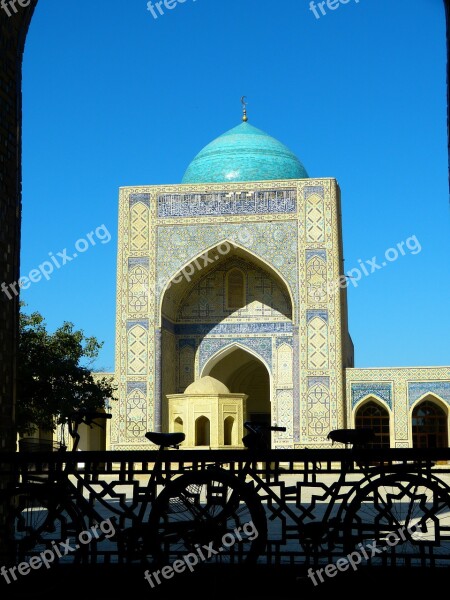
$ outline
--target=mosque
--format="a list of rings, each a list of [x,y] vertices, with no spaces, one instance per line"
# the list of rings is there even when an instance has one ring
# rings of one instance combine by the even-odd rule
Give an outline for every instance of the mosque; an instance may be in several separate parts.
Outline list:
[[[207,145],[188,166],[181,184],[126,187],[120,189],[117,281],[116,362],[117,401],[112,403],[113,416],[106,441],[107,449],[150,449],[144,435],[147,430],[186,432],[185,448],[242,448],[243,422],[251,419],[286,427],[286,432],[273,433],[272,448],[329,448],[328,432],[336,428],[370,426],[376,431],[375,447],[449,447],[450,367],[392,368],[355,368],[353,346],[348,327],[347,294],[344,275],[340,188],[335,178],[310,178],[301,162],[286,146],[249,123],[245,108],[242,122]]]

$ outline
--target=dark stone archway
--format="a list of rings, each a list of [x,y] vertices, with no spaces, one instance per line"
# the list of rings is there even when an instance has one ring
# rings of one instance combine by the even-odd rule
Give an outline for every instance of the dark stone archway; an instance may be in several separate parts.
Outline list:
[[[22,118],[21,109],[22,59],[26,35],[37,0],[31,0],[29,6],[22,8],[16,4],[17,14],[10,8],[10,17],[4,9],[0,9],[0,49],[1,53],[0,82],[0,286],[3,282],[7,285],[18,281],[19,275],[21,204],[22,178],[21,173],[21,126]],[[16,440],[14,429],[15,362],[18,324],[18,298],[11,294],[12,300],[0,290],[0,450],[15,450]]]

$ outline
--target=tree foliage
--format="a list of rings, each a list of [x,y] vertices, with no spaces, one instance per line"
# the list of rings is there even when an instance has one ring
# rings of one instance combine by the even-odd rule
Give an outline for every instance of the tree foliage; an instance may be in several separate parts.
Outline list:
[[[49,431],[55,430],[56,426],[67,422],[69,415],[78,409],[83,408],[94,411],[104,408],[113,395],[115,389],[112,378],[94,378],[90,368],[97,356],[103,344],[94,337],[86,337],[83,331],[74,329],[74,324],[65,321],[54,333],[48,333],[43,315],[37,312],[27,315],[21,308],[20,317],[20,329],[17,376],[16,427],[19,434],[32,433],[36,427]]]

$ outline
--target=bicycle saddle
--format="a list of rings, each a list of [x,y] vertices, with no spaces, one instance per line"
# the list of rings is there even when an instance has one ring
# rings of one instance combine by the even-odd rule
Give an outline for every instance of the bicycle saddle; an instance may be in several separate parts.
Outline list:
[[[146,438],[153,443],[159,446],[168,447],[176,447],[185,440],[185,434],[181,432],[177,433],[165,433],[151,432],[147,432],[145,435]]]
[[[371,441],[375,438],[375,434],[373,430],[369,428],[361,428],[359,429],[339,429],[331,431],[328,435],[327,438],[332,440],[334,442],[338,442],[346,444],[352,444],[356,446],[364,445]]]

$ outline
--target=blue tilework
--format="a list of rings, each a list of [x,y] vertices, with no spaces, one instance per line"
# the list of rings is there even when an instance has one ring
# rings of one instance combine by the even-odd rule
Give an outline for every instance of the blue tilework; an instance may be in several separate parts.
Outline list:
[[[183,177],[182,183],[187,184],[272,180],[301,179],[309,178],[305,168],[294,154],[283,144],[266,133],[249,124],[244,122],[220,136],[203,148],[190,164]]]
[[[450,404],[450,381],[439,381],[435,382],[413,382],[408,384],[408,392],[409,404],[410,406],[418,399],[428,393],[433,393],[435,394]]]
[[[314,386],[319,384],[324,386],[328,388],[329,390],[330,385],[330,381],[329,377],[323,376],[315,376],[311,377],[308,377],[308,389]]]
[[[144,382],[135,382],[131,381],[133,382],[127,382],[127,395],[131,393],[133,390],[137,389],[144,393],[145,395],[147,392],[147,384]]]
[[[130,194],[129,197],[129,201],[130,209],[135,203],[140,202],[148,207],[149,207],[150,203],[150,194],[144,193],[140,193],[142,194]]]
[[[244,348],[248,348],[264,359],[269,366],[269,368],[272,368],[272,339],[266,337],[256,338],[212,338],[204,339],[200,345],[199,363],[200,371],[208,360],[221,349],[234,344],[238,344]]]
[[[313,318],[318,317],[322,319],[326,322],[328,322],[328,311],[326,310],[308,310],[307,313],[307,323],[309,323]]]
[[[128,266],[129,270],[138,265],[146,268],[147,270],[149,267],[149,258],[145,257],[132,257],[128,259]]]
[[[352,408],[363,398],[370,395],[373,395],[382,400],[392,409],[392,385],[388,383],[387,384],[381,383],[354,383],[351,385],[352,403]]]
[[[142,327],[148,331],[149,327],[148,320],[128,320],[126,324],[126,330],[128,331],[133,327],[137,325],[138,325]]]
[[[296,190],[267,190],[252,192],[223,192],[199,194],[165,194],[158,196],[157,207],[159,218],[182,217],[214,216],[233,215],[265,214],[288,213],[295,213],[297,209]]]
[[[172,324],[168,319],[163,319],[163,327],[172,333],[180,335],[202,335],[213,334],[217,335],[244,334],[279,333],[292,333],[293,327],[291,322],[252,322],[222,323],[216,324],[212,323],[200,324],[195,323],[181,324]]]
[[[322,250],[319,249],[315,250],[307,250],[306,253],[306,260],[307,262],[313,258],[317,256],[326,261],[327,257],[327,255],[326,250]]]

